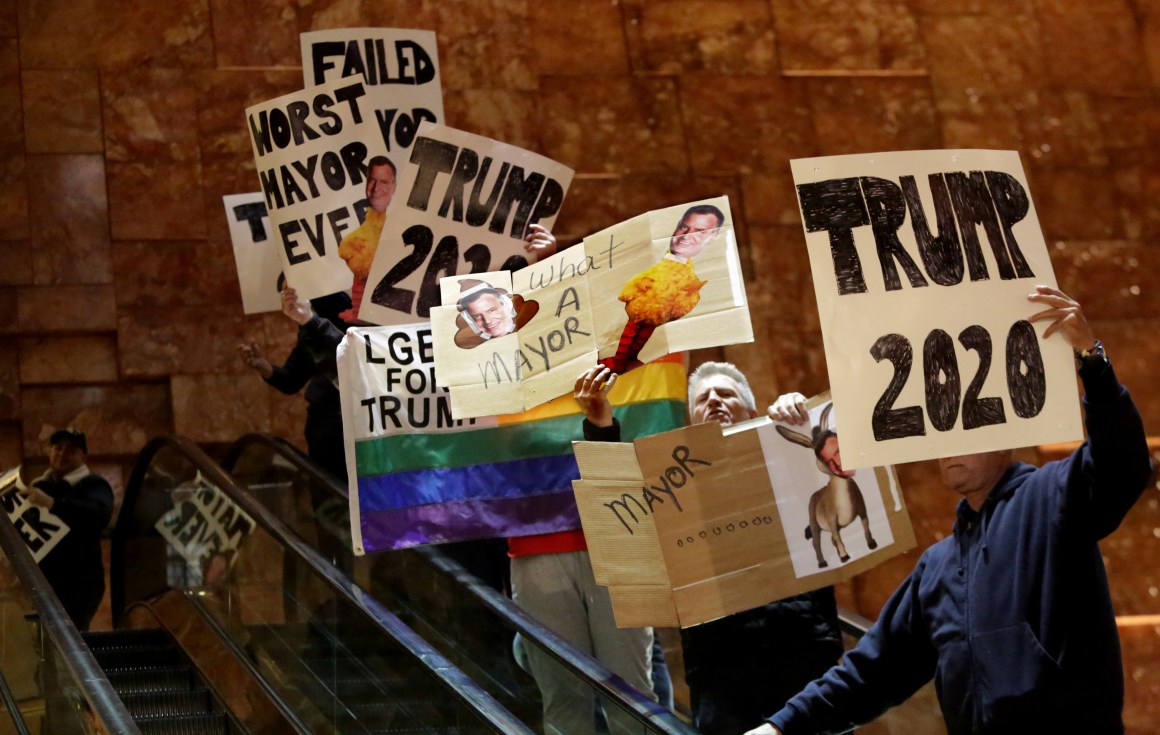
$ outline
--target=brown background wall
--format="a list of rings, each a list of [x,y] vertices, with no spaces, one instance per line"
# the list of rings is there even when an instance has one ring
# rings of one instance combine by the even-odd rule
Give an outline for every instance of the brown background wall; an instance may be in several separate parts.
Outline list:
[[[721,193],[732,197],[759,343],[716,351],[748,371],[763,402],[785,390],[818,391],[827,383],[817,317],[787,161],[791,157],[900,149],[988,147],[1020,150],[1062,287],[1081,300],[1153,429],[1160,426],[1160,389],[1152,382],[1160,323],[1160,291],[1149,279],[1160,264],[1160,4],[1155,0],[567,0],[392,1],[383,0],[0,0],[0,465],[42,461],[45,439],[54,428],[72,423],[88,431],[95,465],[119,485],[134,454],[151,434],[175,431],[201,442],[221,443],[254,429],[299,437],[305,402],[275,393],[239,364],[233,345],[253,337],[276,359],[293,343],[293,329],[281,316],[243,317],[220,196],[258,189],[243,121],[243,107],[301,88],[297,33],[343,26],[409,26],[438,31],[448,123],[541,152],[578,169],[556,231],[567,242],[645,210]],[[1160,613],[1159,498],[1151,491],[1105,548],[1121,615]],[[1125,628],[1130,724],[1151,732],[1160,691],[1160,639],[1153,621],[1138,618]],[[949,532],[953,503],[928,462],[900,468],[922,547]],[[843,602],[872,616],[916,557],[913,553],[843,587]]]

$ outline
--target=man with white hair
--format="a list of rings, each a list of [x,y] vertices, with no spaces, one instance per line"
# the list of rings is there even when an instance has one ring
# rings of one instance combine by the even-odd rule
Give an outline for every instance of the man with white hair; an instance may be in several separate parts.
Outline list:
[[[828,587],[782,600],[681,631],[686,675],[696,725],[704,735],[734,734],[777,709],[808,682],[831,667],[843,653],[833,588]],[[705,362],[694,371],[688,380],[688,408],[693,423],[716,421],[725,427],[758,416],[755,396],[744,374],[729,362]],[[586,440],[620,441],[620,430],[606,395],[616,376],[609,368],[597,365],[585,373],[578,382],[575,396],[585,410],[584,433]]]

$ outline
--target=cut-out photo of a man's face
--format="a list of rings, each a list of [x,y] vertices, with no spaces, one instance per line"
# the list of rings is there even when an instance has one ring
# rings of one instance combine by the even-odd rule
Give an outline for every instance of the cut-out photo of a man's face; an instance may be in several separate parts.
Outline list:
[[[459,329],[455,337],[455,343],[462,348],[470,349],[488,340],[505,336],[517,330],[529,321],[538,312],[538,302],[525,301],[519,296],[511,296],[506,290],[494,287],[489,283],[472,279],[467,279],[460,282],[462,293],[456,304],[459,313],[455,321]]]
[[[724,221],[724,214],[714,205],[698,205],[687,210],[675,229],[670,241],[669,252],[681,258],[690,259],[700,254],[706,246],[715,239]]]
[[[492,337],[501,337],[515,330],[515,311],[509,300],[492,288],[475,294],[463,300],[462,310],[481,333],[485,333]]]

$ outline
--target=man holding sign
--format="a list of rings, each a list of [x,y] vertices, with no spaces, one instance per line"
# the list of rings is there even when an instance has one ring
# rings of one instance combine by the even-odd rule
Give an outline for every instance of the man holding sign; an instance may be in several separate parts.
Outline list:
[[[1047,307],[1027,320],[1047,323],[1044,340],[1058,333],[1074,351],[1085,393],[1083,401],[1088,438],[1070,457],[1038,468],[1011,462],[1010,450],[943,458],[938,461],[946,485],[961,496],[953,535],[929,548],[885,606],[877,622],[840,664],[812,683],[751,735],[843,732],[904,701],[934,676],[948,733],[1065,732],[1122,733],[1123,677],[1118,635],[1099,540],[1114,531],[1150,481],[1152,469],[1142,420],[1126,389],[1120,385],[1079,304],[1055,288],[1040,285],[1027,299]]]
[[[87,442],[84,432],[66,427],[55,432],[50,437],[49,469],[31,484],[27,492],[29,503],[50,511],[68,526],[69,531],[38,564],[73,623],[81,631],[87,630],[105,592],[104,568],[99,537],[111,519],[114,501],[111,487],[105,479],[90,472],[86,464]]]
[[[680,631],[695,726],[706,735],[733,733],[783,703],[813,677],[827,670],[843,652],[833,587],[825,587]],[[758,417],[755,397],[746,377],[732,363],[705,362],[694,371],[688,381],[688,409],[694,424],[716,421],[725,427]],[[619,422],[613,417],[607,394],[617,376],[605,366],[592,367],[577,383],[576,399],[585,408],[584,435],[588,441],[621,441]],[[739,650],[752,657],[750,666],[737,666]]]

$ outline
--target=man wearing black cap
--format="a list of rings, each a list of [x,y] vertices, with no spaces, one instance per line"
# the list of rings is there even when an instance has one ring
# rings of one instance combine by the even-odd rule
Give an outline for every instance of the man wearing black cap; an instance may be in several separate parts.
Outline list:
[[[111,519],[114,501],[111,487],[105,479],[90,472],[86,464],[87,442],[84,433],[75,429],[67,428],[55,431],[50,438],[49,469],[26,490],[29,502],[50,511],[68,526],[69,531],[40,562],[40,568],[75,625],[81,631],[87,630],[105,592],[104,569],[99,538]]]

